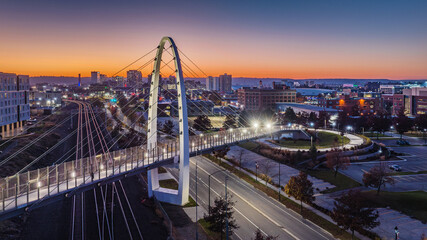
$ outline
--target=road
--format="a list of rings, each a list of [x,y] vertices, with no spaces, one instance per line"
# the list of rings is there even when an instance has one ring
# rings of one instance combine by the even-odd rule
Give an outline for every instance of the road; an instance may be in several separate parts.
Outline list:
[[[225,189],[224,180],[227,175],[228,193],[233,196],[232,198],[235,203],[234,210],[234,214],[236,221],[240,228],[236,230],[233,239],[240,239],[244,240],[253,238],[255,231],[259,228],[263,233],[279,237],[279,239],[336,239],[316,225],[304,219],[294,212],[288,209],[283,205],[234,175],[228,172],[223,171],[215,173],[211,178],[211,204],[213,204],[215,198],[220,195],[224,197]],[[208,189],[208,175],[223,169],[201,156],[190,158],[190,194],[195,200],[195,185],[196,161],[198,161],[198,202],[203,208],[208,209]],[[177,170],[173,170],[172,173],[177,178]]]

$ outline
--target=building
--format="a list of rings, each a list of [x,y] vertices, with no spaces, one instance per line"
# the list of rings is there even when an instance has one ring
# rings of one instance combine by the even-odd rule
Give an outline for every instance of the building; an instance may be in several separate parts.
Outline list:
[[[326,112],[330,115],[337,115],[340,110],[331,108],[325,108],[313,105],[306,104],[290,103],[276,103],[276,112],[283,113],[285,112],[288,107],[292,108],[296,114],[305,114],[309,115],[312,112],[316,113],[318,116],[320,112]]]
[[[296,102],[296,91],[289,89],[278,90],[274,89],[269,89],[249,88],[245,87],[238,90],[238,102],[239,106],[243,109],[250,110],[256,110],[254,111],[271,108],[270,109],[274,108],[276,103],[291,102]]]
[[[219,77],[215,77],[209,76],[206,78],[206,89],[210,91],[219,91],[220,87],[219,86]]]
[[[396,115],[400,112],[403,107],[404,109],[404,95],[402,94],[382,94],[383,102],[384,100],[385,109],[386,109],[390,111],[392,115]]]
[[[1,136],[4,137],[15,135],[19,132],[15,129],[21,130],[24,122],[30,119],[29,92],[30,87],[28,75],[17,75],[13,73],[0,73],[0,116]]]
[[[356,107],[360,114],[361,115],[367,115],[376,114],[379,110],[383,110],[383,98],[371,98],[351,97],[348,95],[341,95],[336,98],[322,98],[318,100],[318,105],[323,108],[329,108],[341,110],[348,113],[352,113]]]
[[[92,71],[91,74],[91,82],[94,83],[100,83],[100,72],[94,71]]]
[[[42,91],[44,92],[36,91],[31,91],[30,93],[30,97],[29,99],[32,107],[50,108],[59,107],[62,105],[62,92],[60,91]]]
[[[403,89],[405,114],[412,115],[427,114],[427,87],[414,87],[407,89]]]
[[[140,88],[142,85],[142,75],[141,71],[135,70],[130,70],[128,71],[127,72],[127,84],[129,87]]]
[[[222,92],[227,93],[232,92],[232,75],[227,75],[227,73],[223,74],[225,75],[220,75],[219,78],[219,91]]]
[[[402,85],[380,85],[380,87],[379,91],[383,94],[402,94],[402,92],[405,87]]]
[[[108,81],[108,78],[106,74],[100,74],[100,82],[102,83]]]

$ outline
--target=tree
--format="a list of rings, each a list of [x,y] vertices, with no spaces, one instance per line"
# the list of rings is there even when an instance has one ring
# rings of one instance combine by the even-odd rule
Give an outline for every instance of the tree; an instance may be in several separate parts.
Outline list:
[[[170,120],[168,120],[164,122],[162,126],[162,131],[167,134],[170,135],[173,133],[174,127],[174,123]]]
[[[333,150],[327,153],[326,156],[326,163],[327,167],[335,171],[334,176],[336,178],[338,170],[342,169],[343,170],[347,169],[350,164],[350,159],[347,157],[343,156],[343,152],[339,149],[333,149]]]
[[[378,140],[378,135],[380,132],[383,133],[389,129],[391,124],[391,120],[390,117],[382,113],[377,114],[379,115],[372,115],[368,118],[368,122],[372,129],[372,131],[373,131],[377,132],[377,138]]]
[[[402,138],[403,133],[404,133],[410,130],[411,128],[411,122],[409,118],[404,114],[404,109],[402,108],[398,113],[396,118],[395,119],[395,127],[396,131],[400,134],[400,138]]]
[[[300,201],[301,213],[302,211],[302,202],[309,203],[310,203],[315,200],[313,187],[313,183],[307,178],[307,174],[303,172],[300,172],[298,176],[292,176],[287,184],[286,183],[285,189],[285,193],[289,196],[293,196],[295,199]]]
[[[377,194],[379,194],[381,186],[385,186],[387,183],[392,185],[394,184],[394,180],[390,175],[389,177],[390,172],[385,163],[381,162],[379,165],[372,167],[369,171],[364,173],[363,175],[363,179],[362,179],[366,187],[367,186],[373,187],[377,188]]]
[[[207,115],[199,115],[194,121],[193,128],[199,131],[205,131],[213,127],[210,120]]]
[[[337,128],[341,130],[343,133],[345,130],[345,128],[348,122],[348,117],[346,112],[345,111],[341,111],[338,113],[337,124],[338,124]]]
[[[320,111],[319,114],[317,122],[317,126],[320,128],[322,126],[327,126],[330,119],[330,115],[325,111]]]
[[[214,156],[218,158],[224,158],[227,154],[227,153],[230,149],[230,147],[226,146],[218,150],[214,151]]]
[[[421,131],[425,131],[426,128],[427,130],[427,114],[420,114],[416,116],[415,121],[415,125],[416,125],[418,130]]]
[[[242,162],[244,154],[245,149],[239,147],[235,152],[235,153],[233,157],[236,162],[239,166],[241,169],[242,165]]]
[[[232,128],[236,128],[237,126],[237,124],[236,119],[234,115],[229,114],[228,116],[227,114],[225,120],[223,124],[223,128],[227,129]]]
[[[278,172],[277,174],[273,174],[272,171],[275,167],[276,169],[277,164],[275,161],[268,159],[265,160],[260,162],[260,169],[262,173],[261,178],[262,179],[265,181],[266,185],[272,182],[272,179],[278,175]]]
[[[209,223],[209,230],[216,232],[221,232],[221,233],[226,231],[226,223],[228,218],[228,229],[229,235],[233,235],[233,230],[239,228],[235,220],[233,215],[234,213],[233,208],[235,203],[232,200],[231,196],[226,200],[225,198],[220,196],[220,197],[216,198],[213,206],[209,208],[210,215],[205,215],[204,220]]]
[[[284,117],[286,121],[290,122],[291,123],[295,123],[297,119],[296,115],[293,109],[294,108],[288,107],[285,111]]]
[[[310,148],[309,150],[310,156],[313,162],[315,162],[317,160],[317,156],[318,154],[316,146],[313,144]]]
[[[350,229],[352,232],[352,239],[354,239],[354,232],[355,230],[364,228],[371,229],[379,225],[381,223],[377,219],[379,215],[375,208],[370,207],[366,206],[366,202],[361,196],[360,191],[356,190],[351,190],[339,197],[334,203],[334,208],[331,216],[334,221],[340,226],[347,230]]]
[[[265,236],[264,235],[260,230],[261,229],[257,229],[255,233],[255,238],[252,240],[275,240],[279,238],[276,236],[269,235]]]

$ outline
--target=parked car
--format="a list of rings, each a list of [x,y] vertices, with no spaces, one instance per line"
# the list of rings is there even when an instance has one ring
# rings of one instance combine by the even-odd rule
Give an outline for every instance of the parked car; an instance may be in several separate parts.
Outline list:
[[[399,145],[409,145],[411,144],[407,141],[403,139],[400,139],[395,142]]]
[[[401,166],[395,164],[393,165],[389,165],[389,168],[392,170],[397,171],[401,171],[402,170]]]

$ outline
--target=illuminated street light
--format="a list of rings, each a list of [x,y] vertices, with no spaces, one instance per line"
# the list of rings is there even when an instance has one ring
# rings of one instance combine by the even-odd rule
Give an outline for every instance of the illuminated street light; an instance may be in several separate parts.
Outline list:
[[[267,123],[266,126],[267,129],[271,129],[271,124],[269,123]]]
[[[74,178],[76,177],[76,173],[74,171],[71,173],[71,177]]]
[[[310,126],[313,127],[314,125],[313,121],[312,123],[311,121]]]
[[[256,121],[254,124],[253,122],[253,127],[256,128],[258,128],[259,125]]]

